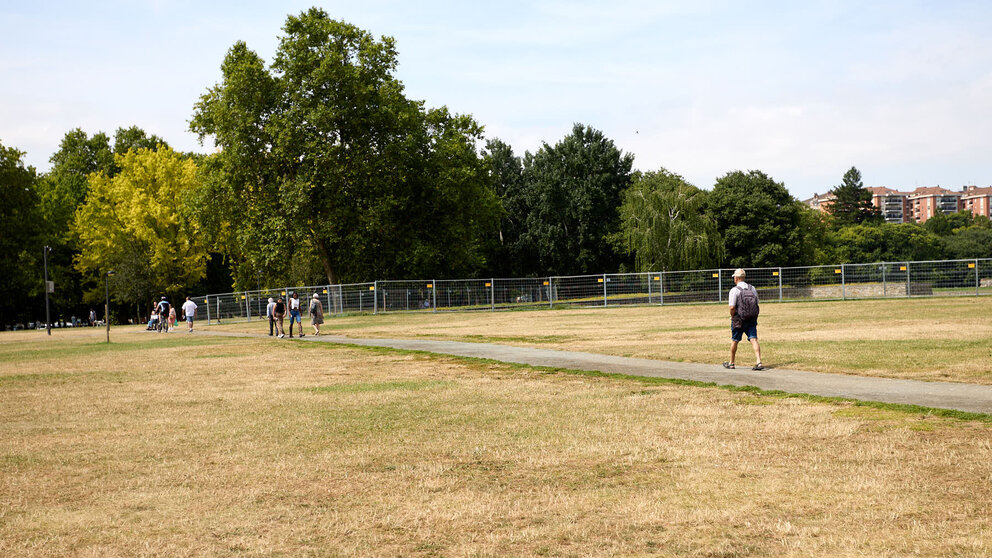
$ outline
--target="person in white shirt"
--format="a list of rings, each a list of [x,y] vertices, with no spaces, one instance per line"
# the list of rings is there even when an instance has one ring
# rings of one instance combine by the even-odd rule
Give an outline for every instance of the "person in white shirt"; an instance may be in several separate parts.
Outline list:
[[[268,302],[266,309],[266,316],[269,322],[269,330],[270,328],[269,336],[273,336],[274,332],[275,323],[275,319],[273,313],[275,305],[273,298],[269,297]]]
[[[188,333],[193,333],[193,324],[197,308],[197,305],[192,301],[190,297],[186,297],[186,301],[181,307],[183,312],[184,318],[188,326]]]
[[[300,300],[297,292],[293,292],[289,300],[290,312],[289,338],[293,338],[294,321],[298,325],[299,333],[299,337],[304,337],[305,335],[303,331]]]
[[[728,298],[731,323],[732,342],[730,352],[730,360],[723,363],[723,367],[729,369],[735,369],[735,360],[738,344],[742,339],[745,332],[755,354],[756,362],[752,369],[758,371],[765,369],[762,363],[757,333],[758,297],[754,287],[745,282],[746,272],[742,269],[736,269],[733,275],[735,286],[730,290]]]

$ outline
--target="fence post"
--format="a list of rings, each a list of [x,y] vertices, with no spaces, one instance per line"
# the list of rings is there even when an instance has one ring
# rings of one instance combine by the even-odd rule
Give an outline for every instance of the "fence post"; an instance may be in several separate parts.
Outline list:
[[[721,303],[722,301],[722,268],[718,270],[718,284],[717,288],[718,292],[718,299]]]
[[[377,312],[378,304],[378,281],[376,280],[373,284],[373,297],[374,301],[373,312],[374,316]]]
[[[432,279],[432,285],[431,292],[432,290],[433,308],[433,312],[436,313],[437,311],[437,283],[436,279]]]
[[[888,286],[885,282],[885,268],[888,267],[885,262],[882,262],[882,298],[887,298],[889,295],[889,291]]]
[[[205,298],[204,303],[206,307],[207,317],[207,325],[211,325],[211,317],[209,301],[209,296],[208,294]]]
[[[842,299],[846,301],[846,271],[845,264],[841,264],[842,287]]]
[[[216,301],[217,307],[216,311],[217,313],[218,323],[221,323],[221,316],[220,307],[221,301],[220,297],[217,297],[217,303]]]
[[[607,295],[607,275],[603,273],[603,288],[604,306],[605,308],[608,304]]]
[[[652,301],[651,291],[651,287],[653,275],[653,273],[649,272],[647,274],[648,297],[648,304],[650,305]]]
[[[778,268],[779,288],[779,301],[781,302],[783,299],[783,287],[782,268],[780,267]]]
[[[660,286],[659,284],[660,305],[663,306],[664,304],[664,273],[663,269],[659,274],[659,280]]]
[[[491,311],[494,312],[495,310],[494,294],[495,286],[495,279],[491,277],[490,282],[490,291],[491,307]]]
[[[548,286],[547,293],[549,301],[549,308],[553,308],[553,304],[552,289],[553,278],[548,276],[548,280],[547,285]]]
[[[250,299],[248,291],[244,291],[245,299],[246,303],[245,301],[246,318],[250,321],[251,317],[250,309],[250,305],[251,299]]]
[[[980,296],[980,291],[979,264],[977,257],[974,264],[975,268],[975,276],[976,296]]]
[[[910,262],[906,261],[906,297],[911,297],[911,290],[910,267]]]

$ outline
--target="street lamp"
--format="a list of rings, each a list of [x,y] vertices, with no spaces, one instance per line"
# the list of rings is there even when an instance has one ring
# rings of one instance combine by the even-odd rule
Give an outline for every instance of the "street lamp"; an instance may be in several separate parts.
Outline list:
[[[49,294],[50,290],[49,285],[47,261],[47,254],[52,250],[47,244],[43,249],[44,269],[44,279],[45,283],[44,288],[45,294],[46,316],[46,330],[48,335],[51,336],[51,327],[49,299]]]
[[[107,343],[110,344],[110,330],[109,307],[109,277],[114,275],[116,271],[110,270],[106,272],[105,279],[106,294],[105,311],[106,333],[107,339]]]

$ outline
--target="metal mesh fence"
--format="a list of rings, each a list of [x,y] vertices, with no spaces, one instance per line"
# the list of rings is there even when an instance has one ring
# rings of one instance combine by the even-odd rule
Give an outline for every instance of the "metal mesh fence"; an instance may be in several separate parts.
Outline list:
[[[301,308],[306,312],[314,294],[320,299],[326,315],[391,312],[491,311],[524,308],[552,308],[556,306],[591,306],[712,303],[724,302],[734,284],[732,269],[703,270],[529,278],[382,281],[342,285],[310,286],[216,294],[195,298],[206,306],[206,316],[209,322],[264,319],[269,298],[288,297],[295,291],[301,299]],[[747,269],[747,282],[756,288],[762,301],[785,301],[981,295],[992,295],[992,259],[903,262]]]

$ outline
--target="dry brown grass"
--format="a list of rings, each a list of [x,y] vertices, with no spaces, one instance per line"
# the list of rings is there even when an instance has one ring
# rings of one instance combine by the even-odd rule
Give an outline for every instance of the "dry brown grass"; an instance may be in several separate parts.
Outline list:
[[[82,333],[0,335],[0,555],[245,555],[600,556],[618,555],[785,556],[987,556],[992,550],[992,427],[985,424],[701,388],[644,385],[635,381],[542,372],[445,358],[270,340],[196,338],[117,332],[109,349]]]
[[[992,297],[950,298],[763,304],[759,330],[764,363],[782,368],[886,377],[992,384]],[[325,331],[355,337],[429,338],[520,345],[685,362],[719,363],[728,358],[729,322],[726,305],[572,309],[512,312],[382,314],[333,318],[325,324]],[[219,326],[228,329],[260,332],[268,325],[256,322]],[[745,344],[737,355],[743,364],[753,363],[753,352]]]

